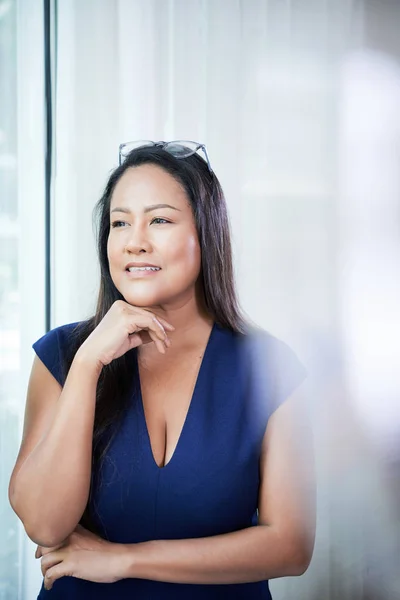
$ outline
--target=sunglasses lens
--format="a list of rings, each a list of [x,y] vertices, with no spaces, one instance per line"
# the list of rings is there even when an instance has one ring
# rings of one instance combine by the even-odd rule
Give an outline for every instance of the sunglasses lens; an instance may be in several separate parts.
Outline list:
[[[142,147],[154,146],[154,142],[146,140],[141,140],[139,141],[129,142],[123,145],[121,149],[121,156],[125,157],[133,150]]]
[[[174,156],[178,158],[185,158],[195,153],[200,145],[194,142],[189,142],[183,141],[185,142],[170,142],[165,145],[165,149]]]

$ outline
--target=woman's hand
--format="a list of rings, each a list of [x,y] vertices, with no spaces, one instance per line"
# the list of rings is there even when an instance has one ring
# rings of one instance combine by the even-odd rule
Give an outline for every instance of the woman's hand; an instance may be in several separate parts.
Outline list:
[[[117,300],[111,307],[102,320],[84,342],[79,349],[76,356],[93,361],[102,368],[131,349],[145,343],[154,342],[160,353],[165,353],[165,349],[169,347],[170,341],[164,329],[171,331],[175,328],[164,319],[156,316],[149,310],[133,306],[122,300]]]
[[[69,576],[90,581],[102,583],[113,583],[125,577],[124,550],[124,545],[109,542],[78,525],[74,532],[60,545],[53,548],[45,548],[38,546],[34,558],[41,558],[41,568],[44,579],[44,586],[46,590],[50,590],[57,579],[65,576]]]

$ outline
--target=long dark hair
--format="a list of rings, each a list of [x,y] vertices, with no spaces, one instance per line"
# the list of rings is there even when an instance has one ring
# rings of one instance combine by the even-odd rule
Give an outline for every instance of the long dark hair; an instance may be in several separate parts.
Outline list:
[[[177,159],[166,151],[156,147],[143,147],[131,151],[122,164],[111,173],[102,196],[95,206],[93,216],[96,224],[97,246],[101,270],[100,285],[95,315],[79,323],[73,331],[65,360],[64,369],[67,374],[78,348],[97,326],[116,300],[125,299],[115,286],[110,274],[107,252],[107,244],[110,227],[110,203],[115,186],[127,169],[150,163],[161,167],[172,176],[183,186],[193,211],[201,252],[201,270],[200,275],[207,313],[217,324],[234,332],[245,333],[249,330],[249,320],[244,317],[238,302],[234,278],[230,229],[225,200],[221,186],[215,174],[210,172],[204,160],[196,154],[184,159]],[[104,457],[128,406],[135,384],[132,380],[137,349],[135,348],[103,368],[97,386],[93,437],[92,478],[91,492],[93,487],[93,476]],[[90,497],[80,523],[92,531],[96,529],[90,515]]]

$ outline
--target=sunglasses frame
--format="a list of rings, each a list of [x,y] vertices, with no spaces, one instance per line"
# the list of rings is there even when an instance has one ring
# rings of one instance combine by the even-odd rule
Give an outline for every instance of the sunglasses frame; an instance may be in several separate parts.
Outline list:
[[[155,142],[150,140],[139,140],[137,141],[132,141],[121,143],[119,146],[119,166],[121,166],[123,162],[123,158],[127,158],[122,154],[123,148],[132,144],[140,143],[142,144],[132,149],[138,149],[144,147],[149,147],[156,146],[169,152],[168,147],[170,145],[179,145],[189,152],[184,156],[177,156],[172,152],[169,153],[176,158],[186,158],[194,154],[201,149],[205,156],[209,171],[213,173],[205,144],[193,141],[185,140],[179,140],[166,142],[164,141],[159,141]],[[184,145],[188,143],[196,145],[194,150]]]

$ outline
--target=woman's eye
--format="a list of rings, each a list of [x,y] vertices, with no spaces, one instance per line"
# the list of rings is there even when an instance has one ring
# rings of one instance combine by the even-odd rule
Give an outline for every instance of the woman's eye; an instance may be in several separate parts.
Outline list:
[[[112,228],[120,228],[127,224],[126,222],[122,221],[115,221],[111,223]],[[168,223],[170,222],[165,219],[160,217],[156,217],[158,218],[154,218],[151,222],[152,223],[161,224]]]
[[[114,221],[112,224],[112,228],[115,228],[120,227],[120,224],[126,224],[126,222],[120,221]]]
[[[150,222],[153,223],[156,221],[161,221],[165,223],[169,223],[170,222],[165,219],[161,218],[155,218]]]

